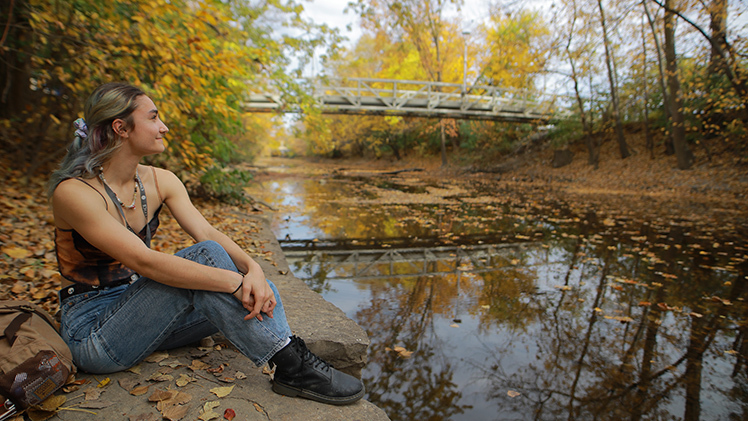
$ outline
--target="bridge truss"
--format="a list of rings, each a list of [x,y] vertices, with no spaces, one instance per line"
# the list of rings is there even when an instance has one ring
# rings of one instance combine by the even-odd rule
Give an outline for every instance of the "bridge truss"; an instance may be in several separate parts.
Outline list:
[[[543,122],[557,116],[558,97],[554,95],[545,95],[539,98],[528,98],[527,93],[490,86],[472,86],[465,92],[462,84],[403,80],[359,78],[329,80],[326,84],[318,80],[309,83],[313,97],[323,113],[332,114],[413,116],[436,118],[477,119],[516,122]],[[286,105],[279,95],[255,93],[249,95],[248,101],[243,104],[248,111],[283,112],[300,112],[299,108]]]

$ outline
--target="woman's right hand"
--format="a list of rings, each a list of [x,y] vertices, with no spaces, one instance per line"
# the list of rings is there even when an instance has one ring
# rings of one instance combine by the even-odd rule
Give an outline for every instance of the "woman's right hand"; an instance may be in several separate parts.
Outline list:
[[[263,319],[263,313],[272,318],[274,309],[276,305],[276,298],[266,279],[262,270],[252,270],[242,278],[242,286],[233,294],[237,299],[242,302],[243,307],[250,312],[244,319],[248,320],[255,317],[261,322]]]

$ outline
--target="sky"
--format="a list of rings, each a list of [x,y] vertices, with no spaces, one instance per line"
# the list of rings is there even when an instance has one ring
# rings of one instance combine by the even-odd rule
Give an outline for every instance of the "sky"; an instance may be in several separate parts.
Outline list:
[[[319,24],[324,23],[329,26],[339,28],[342,35],[346,36],[352,44],[362,34],[358,26],[358,19],[352,11],[345,13],[343,12],[350,0],[315,0],[313,1],[304,1],[303,4],[305,10],[305,14],[315,22]],[[474,25],[482,19],[485,19],[488,15],[488,0],[465,0],[463,10],[459,12],[462,18],[463,22],[470,22]],[[345,26],[350,25],[353,31],[348,31]]]

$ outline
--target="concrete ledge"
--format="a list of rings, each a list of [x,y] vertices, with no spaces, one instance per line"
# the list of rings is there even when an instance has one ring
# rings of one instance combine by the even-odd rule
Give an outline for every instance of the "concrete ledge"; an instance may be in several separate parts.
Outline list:
[[[289,324],[295,334],[305,340],[310,350],[338,369],[342,371],[360,378],[362,369],[366,366],[366,351],[370,343],[365,331],[338,308],[325,300],[317,293],[313,291],[301,280],[293,276],[279,244],[275,237],[266,218],[252,216],[259,230],[259,237],[266,241],[263,251],[272,252],[272,261],[258,259],[268,279],[277,285],[283,301]]]

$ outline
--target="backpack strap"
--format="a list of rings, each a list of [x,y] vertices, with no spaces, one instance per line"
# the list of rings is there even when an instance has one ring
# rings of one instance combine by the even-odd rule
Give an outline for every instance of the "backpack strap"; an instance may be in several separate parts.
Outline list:
[[[17,334],[22,324],[29,320],[33,315],[29,312],[24,311],[16,317],[13,320],[6,328],[4,331],[4,336],[12,347],[17,337]]]
[[[31,315],[33,313],[38,315],[57,331],[58,327],[55,321],[51,316],[51,315],[42,309],[32,304],[25,301],[10,301],[6,301],[0,302],[0,313],[6,313],[14,311],[21,311],[25,314]],[[19,322],[19,324],[23,322]]]

